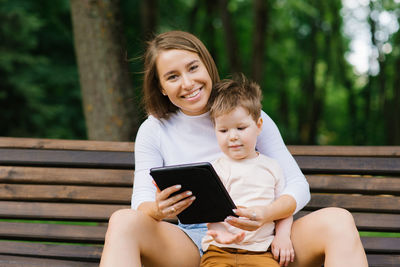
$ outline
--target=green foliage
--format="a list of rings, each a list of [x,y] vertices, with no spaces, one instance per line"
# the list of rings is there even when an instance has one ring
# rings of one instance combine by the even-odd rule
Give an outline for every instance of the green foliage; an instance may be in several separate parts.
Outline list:
[[[345,58],[350,49],[350,38],[344,34],[342,0],[317,1],[313,0],[269,0],[268,5],[267,28],[265,48],[263,79],[260,83],[264,93],[263,108],[276,122],[287,144],[333,144],[374,145],[400,144],[400,133],[391,132],[390,123],[394,121],[400,125],[399,115],[395,116],[396,107],[400,105],[398,98],[400,82],[397,73],[400,60],[400,33],[391,34],[387,41],[393,49],[390,54],[381,54],[380,73],[375,76],[370,73],[356,74]],[[0,135],[81,139],[86,137],[73,44],[73,38],[68,0],[50,1],[0,0],[0,90],[1,122]],[[206,44],[216,61],[222,79],[231,75],[227,50],[226,31],[222,22],[221,11],[218,1],[206,0],[176,0],[172,1],[157,1],[155,33],[176,29],[193,32]],[[121,0],[128,55],[136,96],[140,99],[143,67],[141,59],[146,42],[151,36],[142,32],[141,10],[142,0]],[[254,1],[244,0],[229,0],[227,8],[231,17],[234,34],[238,44],[237,56],[241,63],[242,73],[251,74],[254,27]],[[389,0],[372,1],[370,12],[391,11],[399,18],[399,4]]]
[[[0,118],[2,125],[0,132],[1,136],[61,138],[71,139],[86,138],[84,121],[81,109],[81,101],[74,53],[72,43],[72,36],[68,1],[42,1],[2,0],[0,7],[0,37],[1,41],[0,46],[0,105],[1,109]]]

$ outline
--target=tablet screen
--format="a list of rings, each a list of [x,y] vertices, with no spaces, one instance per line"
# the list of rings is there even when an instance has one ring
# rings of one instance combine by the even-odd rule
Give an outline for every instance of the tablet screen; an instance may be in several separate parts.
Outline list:
[[[181,223],[188,224],[197,223],[218,222],[222,221],[228,216],[236,216],[232,210],[236,207],[221,181],[210,163],[206,162],[198,163],[151,168],[150,173],[160,190],[162,190],[168,187],[179,184],[183,186],[177,193],[190,190],[196,198],[194,202],[186,209],[179,214],[177,216]]]

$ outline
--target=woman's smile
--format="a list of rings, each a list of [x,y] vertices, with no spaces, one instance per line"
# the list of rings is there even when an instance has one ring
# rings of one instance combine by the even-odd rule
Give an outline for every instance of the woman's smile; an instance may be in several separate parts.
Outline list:
[[[201,89],[196,89],[198,90],[195,90],[189,94],[188,94],[184,96],[181,97],[188,99],[191,98],[193,98],[199,95]]]

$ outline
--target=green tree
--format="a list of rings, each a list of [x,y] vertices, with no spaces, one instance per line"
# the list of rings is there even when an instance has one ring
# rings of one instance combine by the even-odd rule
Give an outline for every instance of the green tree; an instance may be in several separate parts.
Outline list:
[[[41,137],[75,139],[84,139],[86,135],[84,120],[82,115],[80,95],[70,31],[69,8],[68,1],[48,1],[0,0],[0,18],[2,22],[0,26],[0,119],[2,123],[0,130],[0,135],[22,137]]]
[[[174,29],[190,31],[201,39],[209,49],[217,64],[221,78],[225,78],[234,72],[241,71],[261,84],[264,93],[263,108],[277,124],[287,144],[342,144],[375,145],[400,144],[400,92],[400,80],[397,73],[400,66],[399,3],[384,0],[364,2],[358,2],[360,10],[354,10],[353,20],[357,20],[357,14],[370,12],[369,29],[374,50],[379,52],[377,72],[357,73],[346,59],[351,39],[345,35],[349,13],[344,9],[342,0],[319,1],[313,0],[270,0],[266,1],[228,0],[207,1],[193,0],[157,1],[122,0],[108,2],[113,6],[103,6],[113,18],[118,17],[120,28],[115,32],[124,33],[112,43],[121,43],[117,50],[123,51],[124,59],[129,59],[129,71],[126,67],[114,72],[123,75],[118,78],[133,95],[122,98],[134,98],[131,106],[136,110],[127,112],[138,122],[144,118],[142,109],[134,103],[140,102],[143,65],[141,60],[146,42],[154,34]],[[0,28],[0,97],[2,125],[0,135],[86,139],[85,124],[74,47],[70,13],[70,2],[66,0],[53,1],[1,0],[0,13],[2,21]],[[99,36],[86,36],[75,47],[82,45],[89,47],[103,38],[111,40],[113,35]],[[397,21],[391,32],[386,29],[379,17],[388,14]],[[89,3],[96,4],[106,2],[99,0],[93,1],[81,0],[80,4]],[[93,105],[105,107],[102,101],[93,101]],[[92,76],[99,77],[100,71],[92,71]],[[120,9],[122,14],[115,16],[114,11]],[[121,41],[124,37],[127,41],[126,46]],[[265,4],[259,8],[255,8],[257,4]],[[133,140],[132,136],[123,139]],[[94,119],[87,119],[88,124]]]

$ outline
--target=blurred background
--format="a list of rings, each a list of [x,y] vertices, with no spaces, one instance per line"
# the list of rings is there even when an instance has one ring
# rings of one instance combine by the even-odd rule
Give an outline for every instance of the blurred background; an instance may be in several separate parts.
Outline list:
[[[142,0],[0,0],[0,136],[133,141],[138,126],[145,117],[141,104],[142,56],[146,43],[154,34],[170,30],[182,30],[192,32],[204,42],[216,61],[222,79],[240,71],[261,85],[264,94],[263,108],[278,125],[286,144],[359,145],[400,145],[400,35],[399,30],[400,0],[176,0],[172,1]]]

